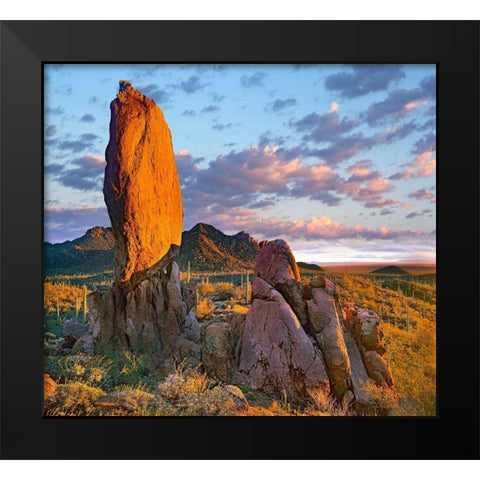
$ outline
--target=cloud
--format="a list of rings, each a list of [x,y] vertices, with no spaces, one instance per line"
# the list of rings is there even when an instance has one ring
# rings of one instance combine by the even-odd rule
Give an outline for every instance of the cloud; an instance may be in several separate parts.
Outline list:
[[[218,103],[222,101],[226,98],[224,95],[220,95],[217,93],[212,93],[212,101]]]
[[[411,219],[421,215],[416,212],[412,212],[408,214],[407,214],[405,218],[407,219]]]
[[[243,75],[240,79],[241,84],[242,86],[247,88],[252,87],[259,87],[264,86],[263,80],[265,79],[266,75],[265,73],[261,72],[255,72],[251,75]]]
[[[167,91],[160,89],[159,85],[153,84],[149,84],[145,86],[139,86],[138,89],[140,91],[145,95],[153,100],[158,104],[167,104],[170,100],[170,96]]]
[[[431,75],[429,76],[424,78],[420,83],[420,87],[423,92],[424,92],[425,96],[431,99],[435,99],[436,97],[436,77],[435,75]]]
[[[418,200],[430,200],[435,199],[435,195],[431,192],[429,190],[428,192],[426,188],[423,188],[419,189],[412,192],[407,196],[414,198]]]
[[[217,106],[212,104],[205,107],[201,110],[201,113],[215,113],[219,111],[221,109]]]
[[[65,166],[63,164],[51,163],[52,164],[45,165],[44,168],[44,174],[47,175],[57,175],[61,172],[62,172]]]
[[[296,121],[291,121],[290,125],[294,127],[298,132],[310,132],[303,138],[306,140],[312,140],[318,143],[328,141],[333,141],[342,135],[350,131],[358,125],[358,121],[354,118],[350,119],[346,117],[340,119],[338,113],[339,105],[334,101],[330,110],[320,115],[314,112],[307,115],[300,120]]]
[[[387,98],[381,101],[372,103],[368,108],[365,115],[365,120],[369,126],[374,126],[385,120],[390,119],[397,120],[406,116],[421,107],[429,104],[427,100],[435,100],[435,76],[430,76],[423,79],[420,83],[420,87],[409,89],[396,89],[388,92]]]
[[[358,224],[352,227],[334,220],[327,216],[317,217],[313,216],[308,220],[297,219],[293,220],[283,220],[275,217],[263,218],[253,211],[239,207],[228,208],[224,207],[214,211],[206,209],[203,212],[202,221],[212,224],[224,231],[231,231],[246,230],[257,238],[262,237],[267,239],[282,238],[289,242],[296,240],[304,240],[311,241],[352,239],[367,240],[379,240],[410,239],[410,240],[433,236],[430,232],[404,230],[391,230],[383,226],[373,229]]]
[[[82,152],[83,151],[91,147],[93,142],[89,141],[75,140],[73,141],[65,140],[63,141],[59,141],[57,145],[60,150],[71,150],[76,153]]]
[[[387,98],[383,101],[372,103],[368,108],[365,115],[365,120],[369,126],[376,126],[382,121],[389,119],[397,120],[407,116],[409,114],[421,106],[425,106],[428,104],[426,100],[423,100],[424,94],[420,88],[410,90],[400,89],[389,92]]]
[[[106,165],[105,157],[101,156],[95,156],[91,154],[88,154],[84,156],[77,158],[72,161],[73,164],[79,166],[82,170],[83,168],[86,174],[88,171],[101,172],[103,173]]]
[[[228,129],[233,127],[233,124],[229,122],[230,123],[222,124],[214,124],[212,125],[212,129],[221,131],[225,129]]]
[[[389,215],[394,213],[393,211],[387,208],[383,209],[382,209],[380,213],[381,216]]]
[[[80,119],[80,121],[85,122],[91,123],[95,121],[95,117],[93,115],[85,113]]]
[[[264,206],[261,202],[265,200],[264,196],[268,194],[269,206],[281,198],[306,198],[319,201],[328,206],[338,205],[345,196],[362,203],[368,208],[374,208],[397,204],[397,200],[381,197],[395,187],[378,171],[374,170],[370,160],[360,160],[348,168],[349,178],[343,178],[325,162],[308,163],[298,156],[293,158],[289,149],[267,146],[252,146],[237,152],[233,150],[227,154],[219,156],[205,167],[200,169],[202,158],[192,163],[192,156],[186,151],[183,156],[177,155],[177,162],[184,187],[182,191],[186,211],[191,207],[192,213],[202,206],[227,206],[256,205],[260,208]]]
[[[319,158],[334,166],[353,157],[360,152],[369,150],[378,145],[391,144],[406,137],[416,130],[417,126],[414,120],[400,125],[396,125],[392,128],[389,128],[382,132],[378,132],[370,136],[365,135],[363,132],[357,132],[347,136],[340,136],[335,138],[332,132],[332,141],[327,147],[321,148],[314,148],[302,147],[303,154],[306,155]],[[315,140],[314,136],[310,135],[304,138]],[[309,123],[307,118],[305,125]]]
[[[412,152],[416,154],[421,154],[428,151],[436,151],[436,135],[432,133],[429,133],[415,142]]]
[[[203,157],[193,158],[189,151],[183,150],[175,153],[175,157],[177,169],[182,187],[183,188],[187,186],[194,181],[194,177],[198,171],[199,165],[204,159]]]
[[[252,209],[266,209],[269,207],[273,206],[275,203],[274,201],[267,199],[263,199],[265,200],[260,200],[251,204],[247,206]]]
[[[45,109],[45,113],[48,114],[56,115],[60,115],[65,113],[65,111],[62,107],[56,106],[58,107],[46,107]]]
[[[45,129],[45,135],[46,137],[50,137],[56,134],[57,132],[57,125],[53,124],[49,124]]]
[[[194,110],[190,109],[188,109],[183,112],[182,111],[182,115],[189,116],[196,116],[197,114]]]
[[[186,81],[181,81],[180,83],[173,85],[174,88],[178,88],[182,90],[187,94],[191,94],[203,89],[207,84],[205,83],[201,83],[199,78],[195,75],[191,75]]]
[[[356,162],[346,170],[350,175],[347,179],[342,181],[337,190],[340,193],[346,194],[354,200],[364,203],[365,208],[376,208],[399,203],[395,200],[382,198],[381,195],[395,188],[387,179],[383,178],[381,172],[373,169],[372,161],[365,159]]]
[[[93,96],[88,99],[90,100],[88,100],[90,104],[98,103],[100,100],[97,96]]]
[[[431,134],[428,134],[416,142],[412,152],[414,154],[414,160],[403,165],[404,169],[390,176],[389,179],[394,180],[407,180],[411,178],[427,177],[435,173],[436,167],[436,158],[434,158],[436,153],[435,146],[435,135]]]
[[[83,235],[87,229],[97,225],[109,227],[110,223],[106,207],[83,206],[74,208],[54,207],[45,207],[44,212],[45,236],[45,240],[53,243],[65,241]]]
[[[327,76],[325,80],[325,86],[328,90],[338,92],[345,98],[353,98],[365,95],[369,93],[387,89],[391,83],[398,81],[406,76],[400,66],[396,65],[351,65],[349,71],[344,71]]]
[[[87,142],[93,142],[101,138],[97,135],[92,133],[84,133],[86,134],[82,134],[80,137],[81,140]]]
[[[101,137],[97,135],[90,132],[82,134],[77,140],[59,140],[54,144],[58,150],[70,150],[75,153],[79,153],[85,150],[92,148],[95,142],[101,139]]]
[[[50,176],[64,186],[83,191],[97,191],[101,189],[103,179],[104,171],[106,164],[104,157],[88,154],[73,160],[68,164],[50,164],[45,166],[45,174]]]
[[[292,106],[297,105],[297,101],[293,98],[288,98],[283,100],[281,99],[276,99],[271,107],[274,112],[278,112]]]

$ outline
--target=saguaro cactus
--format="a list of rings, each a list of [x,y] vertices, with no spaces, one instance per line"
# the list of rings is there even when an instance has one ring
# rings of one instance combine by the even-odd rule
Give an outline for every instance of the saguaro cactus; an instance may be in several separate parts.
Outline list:
[[[87,301],[87,289],[85,283],[83,286],[83,318],[85,323],[87,320],[87,308],[88,310]]]

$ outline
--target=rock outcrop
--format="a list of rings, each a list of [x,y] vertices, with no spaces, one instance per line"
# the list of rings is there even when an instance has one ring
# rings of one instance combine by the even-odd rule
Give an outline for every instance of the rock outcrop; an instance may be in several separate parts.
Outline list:
[[[349,390],[349,381],[351,374],[351,366],[342,330],[343,320],[341,316],[343,312],[338,307],[338,291],[332,282],[323,278],[319,281],[310,282],[309,287],[311,299],[307,300],[308,314],[308,325],[310,332],[314,335],[319,346],[325,358],[332,391],[337,398],[342,398],[346,391]]]
[[[352,313],[347,323],[352,334],[355,339],[367,370],[369,377],[373,379],[378,386],[382,386],[393,387],[394,383],[388,362],[385,356],[386,350],[383,341],[383,332],[377,314],[369,310],[359,310]]]
[[[106,151],[106,165],[104,181],[104,195],[116,242],[115,261],[115,274],[117,283],[125,283],[133,277],[134,283],[164,267],[161,261],[173,246],[177,252],[181,243],[183,217],[180,185],[175,162],[171,134],[162,112],[152,100],[133,88],[129,82],[121,81],[119,94],[111,103],[110,139]]]
[[[315,398],[315,391],[320,390],[324,396],[330,392],[337,399],[354,405],[360,413],[375,408],[375,401],[364,388],[369,379],[373,379],[377,385],[393,391],[393,380],[385,354],[382,329],[375,313],[365,310],[354,311],[345,316],[341,305],[339,291],[335,284],[324,277],[318,277],[302,286],[294,257],[288,245],[283,240],[263,241],[255,265],[252,287],[252,303],[246,318],[240,352],[239,371],[253,388],[276,394],[287,392],[291,398],[298,400]]]
[[[94,347],[98,351],[106,345],[149,352],[155,367],[163,374],[173,371],[176,363],[184,361],[199,365],[201,354],[199,327],[194,315],[189,313],[197,300],[191,288],[181,289],[178,266],[174,261],[179,250],[183,220],[180,186],[174,158],[170,131],[161,111],[154,102],[133,88],[129,82],[121,81],[118,96],[111,104],[110,139],[106,152],[107,167],[105,171],[104,194],[116,242],[115,261],[115,282],[110,288],[93,292],[87,298]]]
[[[303,286],[300,282],[300,273],[293,254],[290,248],[286,242],[282,240],[275,240],[277,241],[264,243],[257,256],[254,269],[254,277],[260,277],[281,293],[293,310],[301,324],[304,325],[307,320],[307,314]]]
[[[314,346],[307,336],[294,312],[281,294],[275,288],[259,277],[255,277],[252,283],[252,304],[247,314],[243,335],[239,369],[253,388],[270,393],[281,393],[285,392],[294,400],[306,399],[316,391],[321,389],[321,393],[329,393],[328,377],[321,354]]]
[[[207,326],[204,331],[202,358],[202,362],[206,372],[211,377],[217,379],[225,383],[230,383],[232,374],[232,367],[233,351],[231,327],[229,323],[224,322],[220,323],[213,323]]]

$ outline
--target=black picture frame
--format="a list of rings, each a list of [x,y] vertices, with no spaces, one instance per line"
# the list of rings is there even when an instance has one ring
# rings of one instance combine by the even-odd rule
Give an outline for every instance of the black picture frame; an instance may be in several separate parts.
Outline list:
[[[4,459],[479,459],[479,402],[478,228],[479,128],[479,21],[75,21],[5,21],[1,23],[1,455]],[[130,63],[434,63],[438,65],[437,148],[437,264],[438,310],[437,327],[438,374],[437,378],[438,412],[436,417],[332,417],[74,418],[42,417],[43,372],[42,309],[43,176],[42,161],[42,66],[43,62]]]

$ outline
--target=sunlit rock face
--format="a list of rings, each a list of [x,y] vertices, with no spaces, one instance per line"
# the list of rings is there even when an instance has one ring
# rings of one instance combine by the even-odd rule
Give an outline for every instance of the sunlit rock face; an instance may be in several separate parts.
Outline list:
[[[180,245],[183,222],[183,214],[180,185],[174,157],[171,134],[160,108],[150,99],[134,88],[129,82],[121,81],[118,95],[111,103],[110,138],[106,151],[106,165],[104,181],[104,195],[117,246],[115,254],[115,279],[117,283],[124,283],[131,280],[135,283],[158,270],[164,266],[161,261],[167,254],[174,259]]]
[[[176,364],[185,361],[197,366],[200,362],[200,328],[192,311],[197,299],[190,290],[181,288],[178,265],[174,262],[181,242],[183,215],[180,185],[175,162],[170,131],[160,109],[152,100],[133,88],[129,82],[121,81],[119,92],[111,104],[110,139],[106,152],[107,163],[104,181],[104,195],[116,243],[114,284],[108,289],[98,290],[87,296],[92,330],[91,336],[96,352],[106,348],[130,349],[148,352],[153,368],[164,374],[172,373]]]

